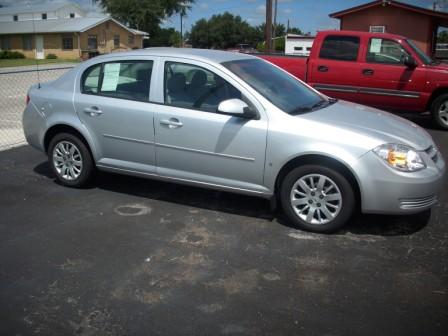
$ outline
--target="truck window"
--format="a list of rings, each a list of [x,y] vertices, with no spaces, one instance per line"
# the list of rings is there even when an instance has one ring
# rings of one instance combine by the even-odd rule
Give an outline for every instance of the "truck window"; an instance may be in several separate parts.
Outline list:
[[[345,36],[331,35],[326,37],[323,43],[320,51],[319,58],[335,60],[348,61],[356,61],[358,53],[360,42],[359,37],[351,36]]]
[[[370,63],[394,64],[399,65],[404,64],[405,57],[409,55],[407,51],[397,42],[392,40],[380,38],[370,38],[369,44],[366,57],[366,61]]]

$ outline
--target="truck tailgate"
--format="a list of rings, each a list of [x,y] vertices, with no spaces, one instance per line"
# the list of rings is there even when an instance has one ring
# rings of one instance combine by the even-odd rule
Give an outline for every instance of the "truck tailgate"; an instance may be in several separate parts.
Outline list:
[[[307,64],[308,58],[306,57],[293,56],[281,55],[269,55],[257,54],[257,56],[270,62],[278,66],[287,71],[296,77],[304,81],[306,81]]]

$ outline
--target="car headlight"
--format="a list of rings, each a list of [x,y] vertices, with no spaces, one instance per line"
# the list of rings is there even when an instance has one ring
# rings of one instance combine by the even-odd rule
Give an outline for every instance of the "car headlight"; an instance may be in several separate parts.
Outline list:
[[[414,172],[426,168],[426,166],[418,152],[414,149],[410,147],[404,145],[398,144],[383,144],[372,150],[391,167],[400,171],[409,172]]]

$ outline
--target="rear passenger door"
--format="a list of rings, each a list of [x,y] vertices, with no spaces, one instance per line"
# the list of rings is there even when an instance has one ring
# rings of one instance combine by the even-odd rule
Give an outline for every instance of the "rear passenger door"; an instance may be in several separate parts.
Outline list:
[[[321,48],[317,57],[310,58],[308,68],[308,83],[315,88],[332,97],[353,101],[359,100],[358,91],[358,87],[361,79],[360,68],[358,61],[360,54],[360,39],[358,36],[336,35],[327,35],[322,42]]]
[[[74,106],[79,117],[93,138],[98,159],[97,166],[109,167],[149,173],[155,173],[154,127],[153,122],[156,105],[149,103],[150,97],[151,78],[154,74],[153,69],[157,60],[156,58],[118,60],[95,64],[89,67],[81,75],[74,99]]]
[[[157,173],[162,176],[237,189],[256,191],[262,191],[267,129],[267,119],[260,104],[241,87],[234,79],[213,66],[198,61],[168,58],[160,66],[160,73],[163,73],[163,84],[158,97],[162,103],[159,108],[155,118]],[[216,113],[220,102],[233,98],[242,99],[249,105],[254,107],[261,116],[257,119],[249,119]]]

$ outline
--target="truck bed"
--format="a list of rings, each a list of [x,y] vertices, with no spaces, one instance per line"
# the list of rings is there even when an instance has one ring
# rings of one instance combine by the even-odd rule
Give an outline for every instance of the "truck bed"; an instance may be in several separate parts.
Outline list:
[[[306,77],[308,57],[304,56],[291,55],[279,54],[266,54],[261,53],[252,55],[259,57],[268,61],[278,66],[287,71],[296,77],[306,82]]]

